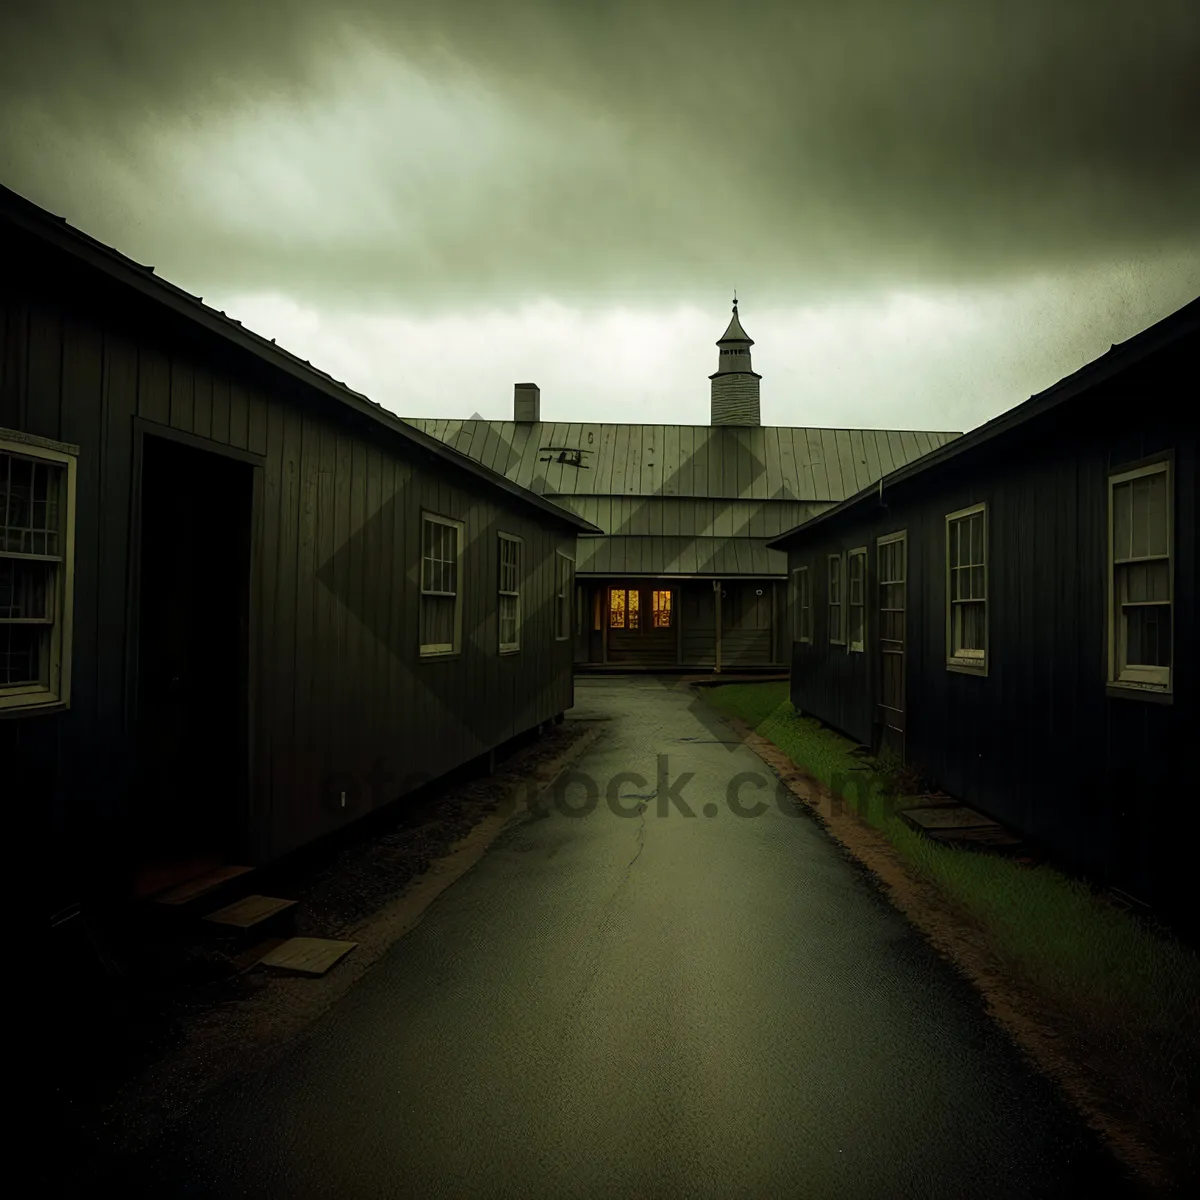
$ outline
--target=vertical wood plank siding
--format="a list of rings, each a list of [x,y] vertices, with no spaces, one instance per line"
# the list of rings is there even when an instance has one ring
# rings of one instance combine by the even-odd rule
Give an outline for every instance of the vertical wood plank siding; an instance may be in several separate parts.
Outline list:
[[[53,887],[86,889],[81,873],[93,867],[96,887],[122,843],[134,753],[126,708],[129,583],[136,418],[261,456],[251,596],[252,757],[244,852],[253,864],[275,859],[571,707],[573,701],[572,642],[554,640],[553,559],[558,549],[574,557],[575,529],[440,460],[219,340],[207,339],[146,301],[92,278],[65,260],[47,264],[26,253],[24,267],[8,274],[0,300],[0,425],[79,445],[72,698],[68,711],[0,719],[0,761],[22,763],[21,783],[41,810],[48,810],[63,874]],[[418,652],[420,511],[424,508],[464,521],[462,650],[443,661],[421,661]],[[496,531],[502,529],[524,538],[521,652],[498,656]],[[352,800],[344,810],[329,801],[335,781]],[[392,780],[373,791],[367,782],[373,771]]]
[[[789,571],[807,565],[813,584],[813,642],[791,643],[792,697],[795,706],[868,745],[874,744],[878,678],[877,537],[907,529],[909,561],[906,669],[907,759],[927,771],[939,787],[1048,845],[1067,862],[1156,902],[1173,904],[1190,875],[1181,855],[1199,833],[1196,805],[1186,789],[1183,760],[1196,731],[1196,436],[1178,419],[1200,350],[1193,335],[984,449],[926,472],[884,494],[884,503],[856,508],[798,537],[789,550]],[[1107,478],[1111,469],[1169,448],[1174,454],[1173,702],[1111,696],[1106,693]],[[945,515],[978,503],[987,504],[988,576],[988,669],[984,678],[946,670]],[[851,653],[828,642],[826,556],[868,546],[866,653]]]

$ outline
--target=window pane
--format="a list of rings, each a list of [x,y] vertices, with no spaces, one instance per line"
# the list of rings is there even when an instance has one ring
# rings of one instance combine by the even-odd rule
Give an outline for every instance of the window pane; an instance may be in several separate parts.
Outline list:
[[[1132,557],[1140,557],[1149,553],[1149,507],[1150,479],[1144,476],[1133,480],[1132,513]]]
[[[984,566],[976,566],[971,569],[971,593],[973,598],[982,600],[986,598],[985,587],[985,570]]]
[[[1169,561],[1165,560],[1149,562],[1132,563],[1117,568],[1117,589],[1120,603],[1146,603],[1170,601]]]
[[[1167,493],[1167,477],[1165,472],[1159,472],[1149,477],[1147,549],[1147,554],[1168,554]]]
[[[51,596],[52,568],[50,564],[0,558],[0,619],[30,619],[47,620],[51,617],[50,602]]]
[[[1113,487],[1113,521],[1114,555],[1116,559],[1129,558],[1131,551],[1131,508],[1132,488],[1128,482]]]
[[[53,464],[33,461],[0,451],[0,549],[18,553],[55,554],[59,552],[57,533],[59,514],[58,498],[62,479],[62,468]]]
[[[619,589],[612,589],[610,593],[610,628],[625,628],[626,622],[626,591]]]
[[[14,625],[0,625],[0,686],[12,686],[42,683],[41,674],[42,660],[46,638],[45,627]]]
[[[441,645],[449,645],[453,643],[455,600],[451,597],[423,596],[421,602],[421,625],[420,638],[422,646]]]
[[[967,650],[982,651],[984,647],[984,606],[977,602],[966,602],[955,606],[954,610],[952,652]]]
[[[670,590],[662,591],[655,590],[653,594],[653,625],[657,628],[666,628],[671,626],[671,594]]]
[[[1131,607],[1124,610],[1127,625],[1126,664],[1133,666],[1170,666],[1170,609],[1169,605],[1153,606],[1148,605]]]
[[[628,608],[627,612],[629,629],[636,629],[640,627],[640,613],[639,609],[640,595],[638,589],[630,589],[627,594],[627,602]]]
[[[500,597],[500,639],[502,644],[509,645],[516,643],[517,623],[517,611],[518,601],[516,596],[508,595]]]

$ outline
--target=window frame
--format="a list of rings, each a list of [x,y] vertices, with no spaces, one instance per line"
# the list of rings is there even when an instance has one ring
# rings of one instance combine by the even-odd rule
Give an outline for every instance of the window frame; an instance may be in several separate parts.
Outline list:
[[[79,447],[0,427],[0,452],[56,465],[62,469],[61,496],[61,555],[49,556],[0,551],[1,557],[55,563],[53,587],[49,601],[54,618],[50,621],[44,681],[0,686],[0,717],[16,716],[70,707],[73,636],[76,512]]]
[[[793,584],[793,640],[802,644],[812,645],[812,616],[810,568],[807,564],[793,568],[792,574]]]
[[[867,559],[867,546],[859,546],[846,553],[845,587],[846,637],[847,652],[866,653],[867,627],[867,582],[868,578]],[[855,605],[851,585],[851,563],[856,558],[861,559],[862,571],[860,582],[860,601]],[[852,614],[856,608],[861,611],[860,638],[856,641],[853,637],[853,625]]]
[[[1107,537],[1107,574],[1106,633],[1107,688],[1117,695],[1169,700],[1173,695],[1175,644],[1175,537],[1174,456],[1168,452],[1108,471],[1106,502]],[[1166,667],[1139,666],[1121,667],[1125,639],[1116,592],[1117,567],[1127,562],[1158,561],[1164,557],[1167,561],[1170,644],[1169,661]],[[1116,486],[1156,474],[1164,474],[1165,480],[1167,554],[1117,561],[1115,554],[1115,510],[1114,497]]]
[[[463,576],[462,570],[464,522],[423,508],[420,513],[420,554],[418,570],[419,596],[419,605],[423,605],[425,596],[445,597],[452,594],[455,598],[453,625],[453,642],[449,645],[441,643],[421,644],[421,612],[418,608],[418,635],[419,657],[430,659],[452,657],[460,653],[462,644]],[[427,522],[444,525],[456,530],[455,549],[455,591],[451,593],[425,588],[425,527]]]
[[[987,502],[981,502],[948,514],[944,518],[944,549],[945,571],[944,577],[946,622],[946,668],[950,671],[981,676],[987,676],[990,657],[989,616],[989,595],[990,591],[989,564],[990,535]],[[982,532],[983,540],[982,563],[968,565],[983,567],[983,597],[966,601],[954,601],[952,590],[952,570],[950,560],[951,530],[955,523],[968,519],[977,514],[982,514]],[[970,604],[981,603],[983,611],[983,649],[979,651],[954,652],[954,613],[956,604]]]
[[[571,620],[572,594],[574,585],[575,565],[575,558],[561,550],[556,550],[555,571],[555,611],[554,640],[560,642],[571,640],[573,627]],[[566,565],[560,567],[560,558]]]
[[[845,607],[845,554],[839,553],[827,555],[827,620],[829,645],[846,646]],[[838,599],[833,601],[833,574],[832,567],[835,561],[838,565],[837,585]],[[837,611],[839,636],[834,637],[833,618],[835,608]]]
[[[497,570],[497,636],[498,654],[505,655],[518,653],[521,648],[522,611],[521,592],[524,538],[502,531],[498,531],[497,542],[498,565]],[[515,635],[516,641],[507,644],[502,640],[503,630],[501,615],[503,597],[512,597],[516,599]],[[513,581],[516,587],[511,590],[504,589],[504,547],[505,543],[515,546],[516,560],[514,567],[516,577]]]

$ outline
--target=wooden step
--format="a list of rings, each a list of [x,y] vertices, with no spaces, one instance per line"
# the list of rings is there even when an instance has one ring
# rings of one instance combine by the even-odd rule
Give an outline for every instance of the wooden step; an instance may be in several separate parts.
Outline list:
[[[204,919],[209,922],[242,931],[255,929],[297,905],[296,901],[254,894],[245,897],[223,908],[209,914]]]
[[[226,865],[213,870],[153,895],[150,899],[156,904],[177,908],[181,908],[222,887],[231,881],[251,872],[252,868],[246,866]]]
[[[356,942],[307,937],[294,937],[284,942],[260,959],[260,965],[286,972],[314,977],[323,976],[357,946]]]

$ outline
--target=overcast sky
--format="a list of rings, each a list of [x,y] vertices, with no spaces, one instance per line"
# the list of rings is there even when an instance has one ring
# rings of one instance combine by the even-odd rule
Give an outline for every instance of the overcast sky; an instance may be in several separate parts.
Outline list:
[[[1005,410],[1200,294],[1200,5],[1194,0],[740,0],[347,0],[334,4],[305,0],[10,0],[0,16],[0,181],[404,415],[509,417],[514,381],[539,383],[545,419],[708,422],[708,383],[735,286],[761,380],[763,423],[965,430]]]

